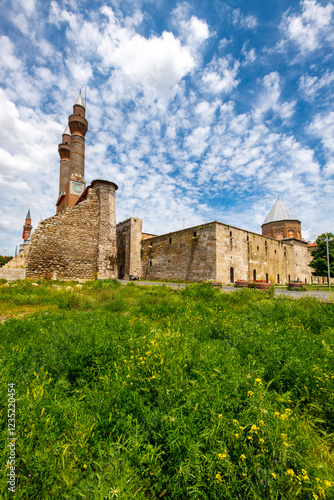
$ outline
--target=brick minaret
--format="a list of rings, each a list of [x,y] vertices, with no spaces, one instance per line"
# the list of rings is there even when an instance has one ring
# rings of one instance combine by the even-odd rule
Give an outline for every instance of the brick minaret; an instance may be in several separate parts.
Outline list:
[[[85,149],[85,137],[88,127],[88,123],[85,117],[85,107],[81,95],[81,90],[73,108],[73,114],[69,118],[69,126],[71,134],[70,163],[70,174],[79,174],[84,180]]]
[[[28,243],[28,241],[30,238],[31,233],[32,229],[31,221],[30,208],[27,213],[27,214],[24,226],[23,227],[23,233],[22,237],[24,241],[24,243]]]
[[[84,179],[85,153],[85,137],[88,127],[88,123],[85,117],[85,108],[80,91],[79,95],[73,107],[73,113],[69,118],[69,123],[62,136],[62,142],[58,148],[60,159],[60,169],[59,192],[59,196],[56,204],[57,208],[57,214],[75,205],[80,196],[83,192],[86,186]]]
[[[71,139],[71,133],[68,124],[63,133],[62,138],[62,143],[58,145],[58,150],[60,157],[60,167],[59,188],[59,196],[65,194],[67,182],[68,182],[70,171],[70,161]]]

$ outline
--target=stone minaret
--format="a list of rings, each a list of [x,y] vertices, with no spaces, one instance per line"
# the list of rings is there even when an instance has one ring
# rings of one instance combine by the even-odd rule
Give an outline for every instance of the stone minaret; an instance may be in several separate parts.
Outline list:
[[[85,137],[88,127],[88,123],[85,117],[85,107],[81,95],[81,90],[73,108],[73,114],[69,118],[69,126],[71,134],[70,163],[70,174],[74,173],[80,175],[83,180],[84,178],[85,152]]]
[[[60,157],[60,167],[59,188],[59,196],[65,194],[67,182],[68,182],[70,171],[70,162],[71,140],[71,133],[68,124],[63,133],[62,138],[62,143],[58,145],[58,150]]]
[[[88,123],[85,117],[85,108],[80,91],[79,95],[73,107],[73,114],[69,116],[69,122],[62,136],[62,142],[58,148],[60,159],[60,170],[59,193],[59,197],[56,204],[57,208],[57,214],[62,211],[73,206],[78,200],[85,189],[86,185],[84,179],[85,153],[85,137],[88,127]]]

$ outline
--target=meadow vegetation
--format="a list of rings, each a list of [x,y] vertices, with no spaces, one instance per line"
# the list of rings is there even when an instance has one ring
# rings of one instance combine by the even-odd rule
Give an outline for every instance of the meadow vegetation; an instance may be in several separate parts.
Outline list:
[[[322,304],[311,298],[293,300],[246,288],[230,293],[223,293],[205,284],[190,284],[183,290],[173,290],[165,286],[140,287],[132,283],[122,287],[116,280],[86,282],[81,288],[72,283],[39,282],[38,287],[27,281],[0,286],[1,384],[2,462],[0,498],[13,498],[7,488],[7,384],[15,383],[17,475],[16,499],[173,499],[216,500],[257,499],[292,499],[311,500],[334,499],[334,304]]]

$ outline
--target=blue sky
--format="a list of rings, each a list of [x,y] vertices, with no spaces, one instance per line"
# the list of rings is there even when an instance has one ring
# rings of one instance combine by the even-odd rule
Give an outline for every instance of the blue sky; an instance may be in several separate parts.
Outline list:
[[[322,232],[333,231],[334,211],[334,117],[333,100],[334,78],[334,6],[332,2],[317,0],[287,1],[206,0],[186,2],[114,0],[110,2],[78,0],[43,1],[39,0],[1,0],[2,14],[0,22],[0,183],[2,216],[0,222],[0,254],[13,254],[21,239],[25,215],[30,207],[34,228],[41,219],[54,215],[58,194],[59,164],[58,145],[80,88],[87,89],[86,182],[100,177],[117,183],[117,222],[132,216],[143,219],[143,231],[159,234],[214,220],[257,232],[278,196],[301,219],[304,239],[313,240]]]

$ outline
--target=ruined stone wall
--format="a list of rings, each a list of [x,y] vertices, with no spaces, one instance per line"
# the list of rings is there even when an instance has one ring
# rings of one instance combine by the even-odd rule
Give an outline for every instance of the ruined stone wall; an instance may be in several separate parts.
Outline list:
[[[119,279],[128,279],[130,275],[142,277],[141,252],[142,228],[142,219],[130,218],[117,224],[116,228],[117,240],[117,275]]]
[[[142,276],[146,279],[164,279],[188,281],[202,281],[212,279],[216,279],[216,230],[215,223],[210,223],[202,226],[198,226],[143,240],[142,243]]]
[[[54,279],[74,280],[91,279],[96,276],[100,279],[115,277],[116,263],[116,228],[115,195],[116,185],[107,181],[93,181],[86,200],[40,223],[32,236],[27,266],[27,277],[39,277],[50,276]]]
[[[87,200],[50,218],[40,222],[31,239],[30,249],[27,267],[27,277],[43,277],[49,275],[54,279],[88,279],[93,278],[97,271],[98,233],[99,207],[99,201],[95,190],[91,190]]]

